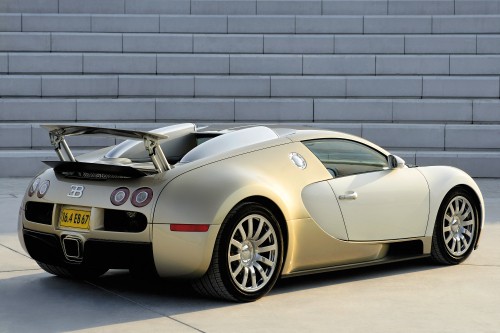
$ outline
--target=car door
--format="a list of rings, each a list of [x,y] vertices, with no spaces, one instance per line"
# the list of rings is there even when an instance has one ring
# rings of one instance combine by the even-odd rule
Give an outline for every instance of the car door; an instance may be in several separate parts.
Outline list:
[[[426,180],[416,168],[403,168],[389,169],[386,156],[372,148],[358,142],[340,139],[308,140],[304,143],[320,160],[333,176],[328,182],[332,189],[339,204],[346,228],[348,239],[352,241],[372,241],[420,237],[425,234],[429,211],[429,191]]]

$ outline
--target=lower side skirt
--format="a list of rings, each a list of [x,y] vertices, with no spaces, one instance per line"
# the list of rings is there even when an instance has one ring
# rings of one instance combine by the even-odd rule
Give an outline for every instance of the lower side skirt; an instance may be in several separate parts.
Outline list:
[[[347,264],[329,267],[313,269],[297,271],[286,275],[283,275],[282,278],[292,277],[313,274],[344,270],[358,268],[373,266],[378,265],[398,262],[405,261],[430,257],[430,254],[419,254],[421,255],[403,256],[388,256],[380,259],[357,263]]]

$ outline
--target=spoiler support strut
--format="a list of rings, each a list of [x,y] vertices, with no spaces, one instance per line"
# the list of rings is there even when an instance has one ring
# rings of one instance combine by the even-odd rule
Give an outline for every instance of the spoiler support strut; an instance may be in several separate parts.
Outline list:
[[[128,138],[138,140],[143,140],[145,147],[158,173],[164,172],[172,168],[168,161],[158,140],[167,139],[167,135],[131,130],[127,130],[93,127],[88,126],[58,125],[41,125],[49,131],[50,140],[60,160],[63,161],[77,162],[66,141],[65,136],[83,135],[88,134],[99,135],[108,135]]]
[[[166,158],[161,147],[156,140],[146,136],[144,138],[144,144],[147,151],[155,167],[159,172],[163,172],[172,169]]]
[[[51,131],[49,134],[51,143],[54,147],[57,154],[61,161],[67,161],[66,157],[62,154],[61,147],[61,145],[67,157],[71,162],[76,162],[76,160],[65,140],[64,135],[58,131]]]

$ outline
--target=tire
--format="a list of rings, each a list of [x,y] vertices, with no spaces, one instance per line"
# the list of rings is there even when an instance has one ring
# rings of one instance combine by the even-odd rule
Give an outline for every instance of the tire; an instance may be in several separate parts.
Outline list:
[[[107,268],[87,267],[80,266],[70,267],[64,267],[42,263],[37,261],[37,263],[42,269],[51,274],[61,277],[71,279],[94,279],[99,277],[107,272],[108,270]]]
[[[479,218],[476,200],[466,191],[462,189],[454,189],[445,197],[441,205],[437,216],[433,234],[431,254],[431,258],[436,262],[441,264],[454,265],[463,262],[470,254],[476,245],[480,223]]]
[[[249,302],[254,301],[264,296],[271,290],[281,273],[283,263],[284,251],[282,231],[279,223],[271,211],[258,203],[244,203],[233,208],[224,221],[216,240],[211,263],[209,268],[205,275],[192,283],[194,289],[202,295],[240,302]]]

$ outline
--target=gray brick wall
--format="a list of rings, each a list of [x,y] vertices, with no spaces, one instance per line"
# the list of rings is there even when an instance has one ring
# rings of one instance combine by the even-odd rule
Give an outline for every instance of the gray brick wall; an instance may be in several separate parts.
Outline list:
[[[51,51],[56,52],[122,52],[122,34],[110,34],[102,33],[98,34],[94,33],[51,33]]]
[[[328,33],[332,34],[337,33],[337,34],[348,33],[363,33],[363,16],[298,16],[296,19],[296,33]]]
[[[163,54],[157,56],[157,73],[160,74],[229,74],[230,68],[229,69],[230,57],[228,54],[184,54],[180,55],[174,54]]]
[[[51,38],[50,33],[29,33],[14,32],[10,33],[0,33],[0,51],[51,51]]]
[[[9,73],[58,73],[75,74],[83,72],[83,58],[82,54],[64,53],[10,53],[9,56],[8,69]]]
[[[0,175],[21,175],[35,170],[36,158],[47,154],[36,150],[50,148],[46,133],[39,125],[46,122],[76,122],[148,130],[164,124],[181,122],[214,123],[277,122],[308,125],[344,131],[364,137],[396,151],[414,164],[445,163],[462,167],[476,176],[500,176],[500,172],[488,170],[473,160],[500,166],[500,0],[133,0],[1,0],[0,8],[0,157],[9,156],[15,161],[28,161],[35,165],[7,173],[0,168]],[[85,150],[117,142],[100,138],[71,138],[70,143]]]
[[[22,31],[29,32],[31,31],[36,32],[56,32],[60,31],[67,32],[91,32],[91,16],[82,14],[71,14],[62,16],[58,14],[46,14],[42,15],[38,14],[23,14],[22,19]]]
[[[311,36],[305,35],[264,35],[264,53],[293,54],[330,54],[334,52],[334,37],[331,35],[324,36],[320,35]]]
[[[209,96],[218,97],[225,97],[229,96],[234,97],[242,97],[246,96],[253,97],[266,97],[270,96],[270,77],[266,76],[228,76],[224,77],[218,76],[198,76],[195,80],[195,96],[205,97]]]
[[[42,96],[53,97],[102,97],[106,96],[115,97],[118,95],[118,77],[114,76],[94,76],[90,75],[82,76],[64,75],[66,76],[53,75],[41,76],[42,90]]]
[[[343,75],[347,74],[352,75],[371,75],[375,74],[375,55],[335,55],[331,56],[315,55],[308,55],[303,57],[303,74],[324,75],[322,74]]]
[[[163,53],[183,53],[181,52],[189,53],[193,51],[193,40],[192,35],[180,34],[123,34],[123,52],[140,52]]]
[[[160,17],[157,15],[119,15],[93,14],[91,22],[92,22],[91,29],[92,32],[103,32],[107,33],[128,32],[141,33],[156,32],[160,32]]]
[[[227,33],[228,20],[227,16],[221,15],[206,16],[202,15],[174,15],[164,16],[163,14],[160,18],[160,32],[173,33]]]
[[[0,31],[9,32],[18,32],[22,31],[22,18],[21,14],[17,13],[0,13]]]

